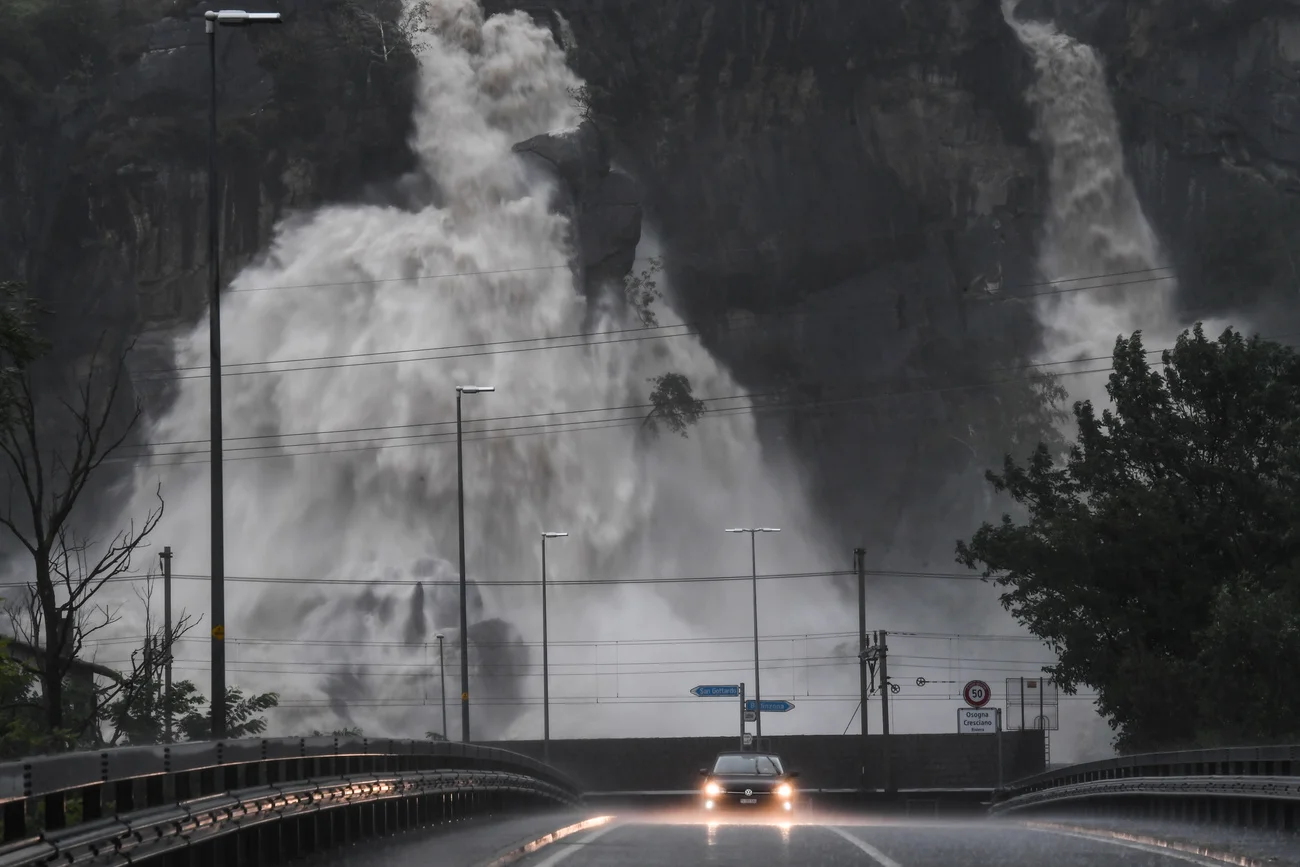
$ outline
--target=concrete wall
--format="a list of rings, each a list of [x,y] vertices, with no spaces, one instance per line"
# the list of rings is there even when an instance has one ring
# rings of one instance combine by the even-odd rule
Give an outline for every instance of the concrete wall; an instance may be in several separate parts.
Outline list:
[[[710,764],[717,752],[739,748],[736,737],[670,738],[551,740],[551,763],[594,791],[665,790],[691,789],[699,785],[698,769]],[[987,735],[953,734],[898,734],[890,736],[893,780],[896,788],[935,789],[993,788],[997,781],[997,738]],[[782,756],[789,768],[801,771],[800,784],[810,788],[855,788],[859,785],[864,747],[861,735],[789,736],[766,738],[772,751]],[[1007,732],[1003,736],[1004,782],[1044,771],[1044,743],[1041,731]],[[883,787],[883,735],[867,737],[867,787]],[[494,741],[490,745],[542,758],[541,741]]]

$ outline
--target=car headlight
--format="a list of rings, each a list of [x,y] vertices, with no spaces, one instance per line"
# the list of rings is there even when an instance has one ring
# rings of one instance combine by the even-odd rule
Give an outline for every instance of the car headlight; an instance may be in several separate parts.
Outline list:
[[[715,797],[721,794],[722,792],[720,785],[715,782],[711,781],[705,785],[705,793],[711,797]]]
[[[776,793],[779,797],[787,799],[791,797],[793,793],[792,786],[788,783],[781,783],[776,789]]]

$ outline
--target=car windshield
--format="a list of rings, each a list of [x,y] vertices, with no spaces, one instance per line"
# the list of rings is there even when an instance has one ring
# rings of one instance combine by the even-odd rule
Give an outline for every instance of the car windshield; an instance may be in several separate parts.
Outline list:
[[[756,756],[724,755],[717,758],[714,768],[714,774],[763,775],[778,775],[782,773],[780,759],[774,756],[760,755]]]

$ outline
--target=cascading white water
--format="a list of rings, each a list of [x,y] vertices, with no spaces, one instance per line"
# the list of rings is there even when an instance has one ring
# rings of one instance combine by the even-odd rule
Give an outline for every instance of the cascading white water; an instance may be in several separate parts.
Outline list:
[[[1001,0],[1004,17],[1034,60],[1036,78],[1025,96],[1037,113],[1036,133],[1048,156],[1049,198],[1044,240],[1038,254],[1042,280],[1053,282],[1039,302],[1038,315],[1044,327],[1042,360],[1059,360],[1110,356],[1116,337],[1141,329],[1149,348],[1166,347],[1179,330],[1172,321],[1172,301],[1177,287],[1158,239],[1143,210],[1126,167],[1120,128],[1098,52],[1045,23],[1017,19],[1018,0]],[[1064,383],[1074,398],[1106,401],[1103,376],[1068,377]],[[1094,362],[1082,368],[1106,366]]]
[[[1126,167],[1120,128],[1099,53],[1046,23],[1021,20],[1014,14],[1021,0],[1002,0],[1003,16],[1034,60],[1036,77],[1025,96],[1036,112],[1036,135],[1047,152],[1049,185],[1048,212],[1038,263],[1043,281],[1052,281],[1036,310],[1044,331],[1040,361],[1107,359],[1082,362],[1075,369],[1092,370],[1108,367],[1115,339],[1141,329],[1147,350],[1168,348],[1188,323],[1179,323],[1173,308],[1177,282],[1145,213]],[[1077,736],[1075,747],[1082,756],[1104,750],[1111,734],[1102,721],[1080,705],[1064,705]],[[1062,382],[1074,400],[1090,400],[1100,408],[1109,405],[1105,373],[1063,377]],[[1217,335],[1227,322],[1205,322],[1206,334]]]
[[[436,631],[447,635],[447,675],[452,737],[458,732],[457,594],[454,587],[330,586],[309,579],[416,579],[448,583],[457,579],[456,454],[452,431],[456,384],[493,384],[497,392],[464,398],[467,427],[509,428],[576,418],[530,416],[645,403],[649,377],[671,370],[686,373],[700,396],[735,395],[739,389],[692,337],[396,363],[363,354],[484,343],[630,326],[621,316],[589,309],[564,264],[566,221],[548,211],[549,187],[510,152],[515,142],[578,122],[568,91],[579,84],[550,35],[521,13],[485,18],[475,0],[433,0],[411,146],[437,192],[435,201],[417,209],[339,204],[280,226],[265,260],[241,272],[223,301],[226,506],[226,575],[305,579],[293,584],[227,583],[229,681],[248,689],[277,689],[286,707],[275,727],[285,734],[359,724],[371,735],[418,736],[438,727]],[[467,562],[471,580],[480,582],[471,602],[475,701],[500,702],[475,709],[475,737],[539,734],[536,707],[514,727],[521,694],[534,703],[540,694],[539,651],[493,644],[541,638],[537,587],[490,587],[492,581],[537,580],[540,530],[570,532],[547,546],[551,579],[747,574],[750,546],[723,528],[758,524],[780,526],[783,534],[759,540],[759,572],[817,570],[847,559],[819,539],[797,480],[759,447],[752,417],[738,414],[705,419],[685,438],[644,439],[636,425],[591,430],[521,431],[466,443]],[[160,479],[168,511],[152,542],[175,548],[177,574],[205,576],[209,565],[209,470],[202,453],[208,426],[207,325],[202,323],[176,342],[176,366],[185,371],[177,401],[148,432],[156,453],[195,451],[187,466],[159,456],[137,471],[135,511],[142,512]],[[550,595],[551,641],[747,635],[751,628],[747,583],[555,588]],[[650,720],[632,704],[592,714],[592,700],[683,694],[681,675],[591,675],[619,652],[559,647],[552,653],[556,735],[695,729],[732,725],[717,706],[676,708],[669,719]],[[837,597],[829,582],[766,582],[761,588],[764,632],[817,632]],[[178,653],[178,677],[193,677],[207,693],[207,621]],[[207,617],[206,581],[179,581],[177,606]],[[240,364],[322,358],[295,372],[261,372]],[[278,442],[285,450],[273,458],[234,450]],[[414,278],[467,271],[483,275],[440,280]],[[338,454],[307,453],[343,441]],[[744,645],[727,651],[744,668]]]

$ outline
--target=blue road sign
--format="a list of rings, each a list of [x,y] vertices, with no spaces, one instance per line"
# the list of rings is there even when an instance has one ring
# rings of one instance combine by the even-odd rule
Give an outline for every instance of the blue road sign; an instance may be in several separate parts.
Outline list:
[[[780,713],[787,712],[795,708],[794,704],[787,700],[763,700],[761,703],[761,710],[765,713]],[[754,700],[746,700],[746,709],[752,711],[756,709]]]
[[[700,685],[691,689],[690,692],[697,697],[739,697],[741,688],[737,685]]]

